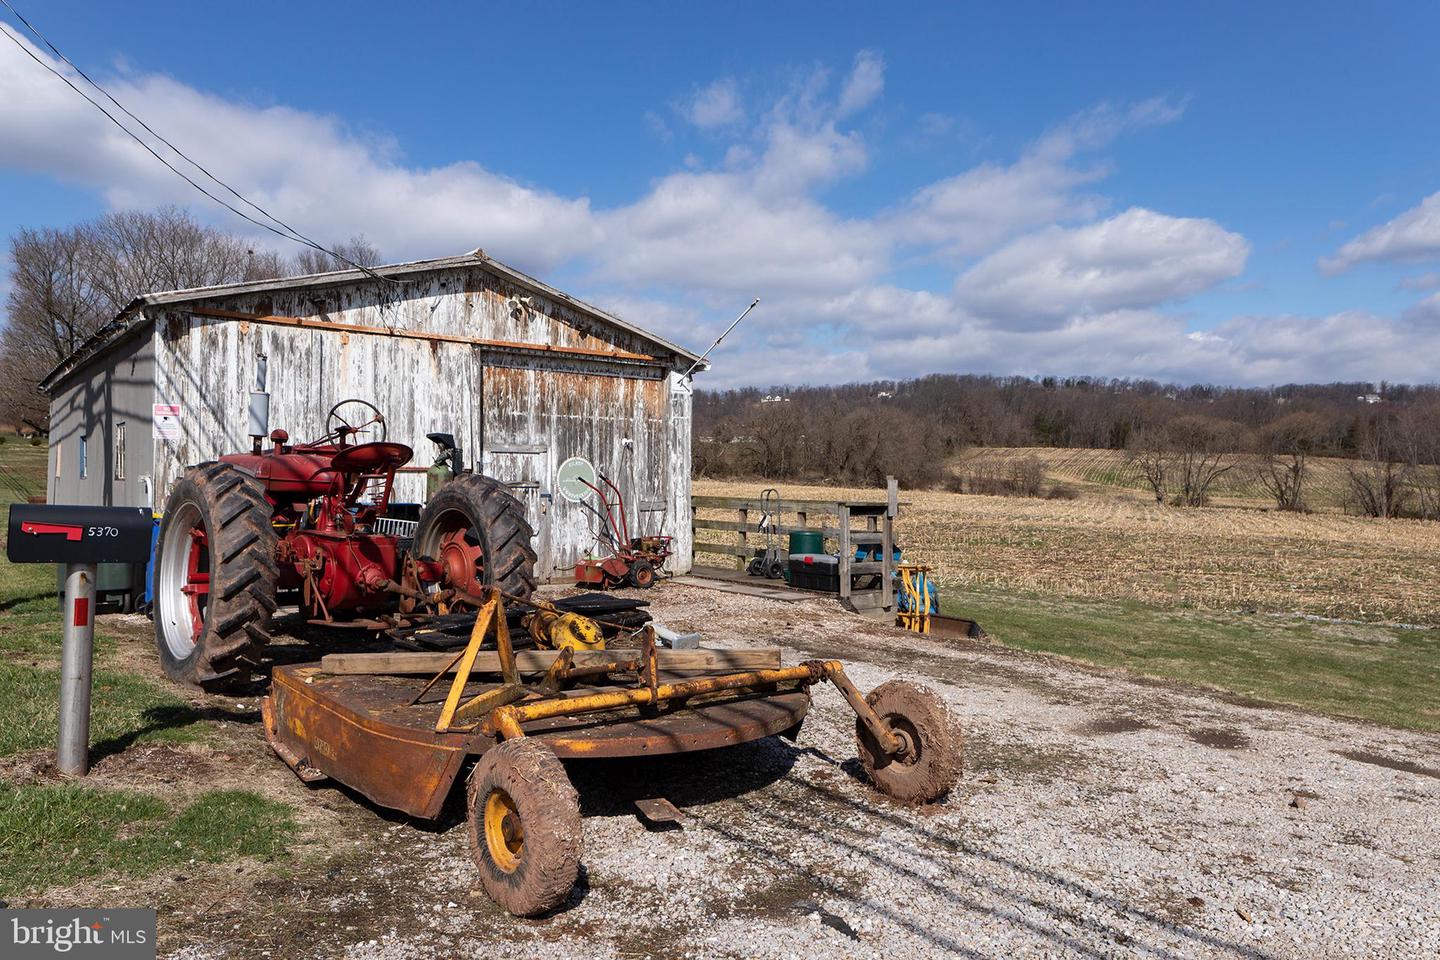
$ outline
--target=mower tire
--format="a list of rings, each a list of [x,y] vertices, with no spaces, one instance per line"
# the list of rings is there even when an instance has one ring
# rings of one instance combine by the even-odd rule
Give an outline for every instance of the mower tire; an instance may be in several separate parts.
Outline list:
[[[270,641],[270,622],[276,607],[278,572],[276,554],[277,535],[271,523],[272,512],[261,481],[230,464],[210,462],[188,468],[179,479],[166,502],[156,546],[152,603],[156,642],[163,671],[173,681],[211,691],[226,691],[249,681],[258,651]]]
[[[907,747],[900,757],[888,756],[858,718],[856,724],[858,753],[865,772],[880,791],[900,802],[914,804],[932,802],[947,793],[957,782],[963,763],[963,739],[959,728],[952,723],[945,703],[932,689],[922,685],[892,680],[882,684],[869,694],[866,700],[881,720]]]
[[[540,741],[524,737],[505,741],[485,752],[472,769],[467,790],[467,817],[471,850],[485,890],[497,904],[515,916],[531,917],[546,913],[563,904],[577,880],[582,846],[582,828],[578,796],[557,756]]]
[[[631,566],[627,575],[628,582],[634,587],[642,589],[648,589],[654,586],[656,579],[656,572],[653,565],[649,561],[641,559],[635,561]]]

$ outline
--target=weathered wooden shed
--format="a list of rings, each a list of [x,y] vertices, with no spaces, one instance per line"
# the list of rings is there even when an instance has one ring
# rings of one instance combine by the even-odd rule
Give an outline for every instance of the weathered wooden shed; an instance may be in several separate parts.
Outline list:
[[[385,411],[390,438],[414,447],[417,463],[399,478],[397,499],[420,501],[424,496],[424,470],[435,450],[426,433],[453,433],[467,466],[508,483],[526,504],[536,533],[539,578],[562,578],[595,546],[589,513],[554,493],[555,469],[570,456],[585,456],[620,487],[633,513],[632,532],[669,533],[676,538],[672,569],[682,573],[690,567],[690,464],[691,390],[683,375],[698,356],[477,252],[463,256],[374,268],[385,282],[357,270],[142,295],[47,377],[42,386],[52,398],[48,495],[51,502],[160,507],[183,467],[248,447],[248,395],[260,383],[270,395],[270,427],[284,427],[296,441],[320,436],[325,412],[342,398],[363,398]]]

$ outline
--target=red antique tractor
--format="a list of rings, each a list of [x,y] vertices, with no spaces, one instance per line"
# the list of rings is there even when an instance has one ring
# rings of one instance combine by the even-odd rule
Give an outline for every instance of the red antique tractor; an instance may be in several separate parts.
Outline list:
[[[405,615],[481,605],[485,588],[494,587],[511,596],[528,597],[535,587],[532,533],[523,506],[502,483],[479,474],[462,474],[446,482],[423,508],[412,538],[400,536],[387,519],[396,471],[413,457],[411,447],[386,440],[386,422],[379,410],[363,400],[344,400],[327,413],[324,437],[292,445],[285,430],[272,431],[269,451],[256,439],[253,452],[230,454],[186,469],[168,497],[160,528],[154,570],[154,620],[161,664],[170,678],[215,690],[248,680],[258,652],[267,642],[281,591],[296,593],[301,616],[315,624],[383,629]]]

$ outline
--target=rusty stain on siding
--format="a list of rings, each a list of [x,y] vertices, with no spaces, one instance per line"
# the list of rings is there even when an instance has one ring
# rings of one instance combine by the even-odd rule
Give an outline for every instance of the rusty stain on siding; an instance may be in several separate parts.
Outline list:
[[[553,478],[560,461],[575,455],[587,457],[620,487],[632,514],[632,533],[664,531],[677,537],[674,570],[689,569],[690,397],[677,372],[662,365],[556,356],[533,356],[437,341],[348,336],[347,332],[272,326],[193,316],[181,306],[155,309],[156,402],[182,404],[181,440],[155,442],[156,505],[161,505],[183,467],[249,446],[244,417],[258,354],[268,356],[272,427],[285,427],[297,441],[316,438],[324,432],[323,415],[337,401],[354,396],[375,403],[387,416],[389,437],[416,450],[415,466],[427,466],[435,450],[424,434],[437,431],[454,433],[469,465],[514,485],[536,528],[541,577],[560,576],[595,546],[587,512],[553,493]],[[399,301],[378,302],[373,284],[354,283],[328,291],[322,304],[330,321],[507,341],[643,353],[655,348],[638,336],[519,289],[477,268],[416,275]],[[317,317],[313,290],[224,297],[204,305],[230,311]],[[423,476],[411,473],[397,480],[398,499],[423,499]],[[528,309],[511,310],[517,296],[529,296]]]

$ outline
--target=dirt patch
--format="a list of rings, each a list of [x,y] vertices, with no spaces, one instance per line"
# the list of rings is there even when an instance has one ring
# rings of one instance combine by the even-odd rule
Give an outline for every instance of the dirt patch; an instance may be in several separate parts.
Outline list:
[[[1192,729],[1186,732],[1186,737],[1192,741],[1206,747],[1223,750],[1237,750],[1249,748],[1252,742],[1247,735],[1240,731],[1233,728],[1214,727]]]
[[[236,759],[229,755],[216,756],[209,748],[197,744],[180,747],[148,743],[96,758],[86,778],[87,783],[101,786],[143,790],[160,785],[195,784],[208,787],[217,785],[218,780],[225,779],[217,761]],[[73,781],[57,769],[54,749],[44,748],[0,758],[0,778],[15,785]]]
[[[1194,895],[1188,895],[1167,889],[1157,901],[1158,909],[1162,912],[1174,923],[1181,924],[1194,923],[1203,915],[1206,905],[1205,898]]]
[[[1155,728],[1154,724],[1132,716],[1120,715],[1116,715],[1108,717],[1100,718],[1078,726],[1073,730],[1078,734],[1086,736],[1101,736],[1133,732]]]
[[[211,782],[217,774],[217,763],[232,763],[236,759],[230,754],[217,755],[208,750],[192,750],[160,745],[142,745],[103,757],[92,769],[91,775],[106,780],[122,781],[131,786],[146,783],[172,784],[181,780]]]
[[[12,784],[30,784],[55,781],[63,779],[56,765],[56,757],[54,748],[49,747],[15,754],[0,758],[0,781]]]
[[[1440,780],[1440,768],[1421,765],[1408,760],[1390,757],[1362,750],[1349,750],[1347,751],[1333,751],[1338,755],[1358,762]]]
[[[813,876],[798,872],[791,874],[777,876],[773,882],[749,895],[744,903],[737,907],[736,914],[779,919],[816,912],[819,898],[835,891],[824,885],[819,884]]]
[[[988,774],[1002,774],[1018,779],[1034,779],[1049,781],[1098,764],[1093,755],[1065,747],[1029,742],[1023,739],[993,739],[973,734],[967,741],[965,763],[967,773],[981,776]]]

